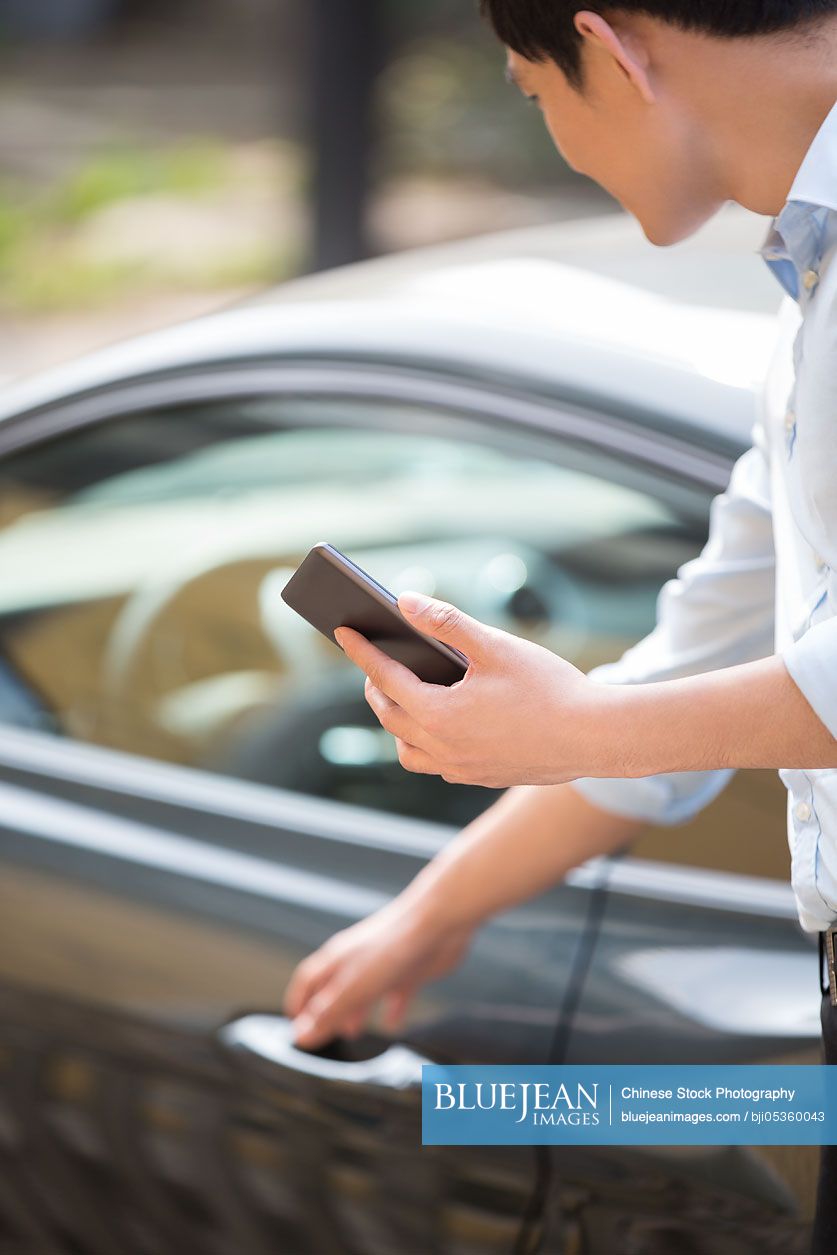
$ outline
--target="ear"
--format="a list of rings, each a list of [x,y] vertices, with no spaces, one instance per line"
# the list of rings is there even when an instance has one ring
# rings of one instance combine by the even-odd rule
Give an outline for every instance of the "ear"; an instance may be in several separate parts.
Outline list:
[[[590,11],[582,10],[576,12],[573,19],[575,28],[581,37],[592,45],[607,52],[613,60],[615,66],[638,92],[645,103],[652,104],[657,100],[648,75],[649,61],[648,52],[643,43],[630,34],[619,35],[601,15]]]

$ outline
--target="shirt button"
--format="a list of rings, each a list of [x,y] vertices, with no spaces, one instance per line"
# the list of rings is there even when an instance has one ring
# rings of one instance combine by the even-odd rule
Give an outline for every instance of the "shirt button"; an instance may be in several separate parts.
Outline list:
[[[804,273],[802,277],[803,284],[806,290],[810,291],[815,287],[819,280],[819,275],[817,271],[812,269],[808,269]]]
[[[820,554],[815,554],[814,556],[815,566],[818,571],[822,571],[826,568],[827,564]]]
[[[792,430],[796,422],[796,413],[792,410],[788,410],[785,416],[785,427],[788,432]]]
[[[794,816],[801,822],[805,822],[810,819],[811,813],[811,808],[806,802],[800,801],[794,808]]]

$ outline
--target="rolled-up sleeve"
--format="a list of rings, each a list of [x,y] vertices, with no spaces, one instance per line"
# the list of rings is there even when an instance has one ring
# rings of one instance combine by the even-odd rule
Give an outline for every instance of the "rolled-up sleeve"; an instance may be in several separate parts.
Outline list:
[[[767,444],[761,420],[753,428],[751,448],[736,461],[727,489],[711,502],[709,537],[700,555],[681,566],[674,577],[664,585],[657,600],[657,622],[653,631],[614,662],[592,669],[588,678],[601,683],[649,683],[719,669],[770,655],[774,649],[774,608],[775,562]],[[659,824],[676,824],[688,819],[714,799],[735,773],[731,770],[668,773],[628,779],[584,777],[572,785],[596,806],[614,813]],[[837,684],[833,665],[837,651],[837,636],[831,635],[830,718],[837,723]],[[815,644],[797,658],[814,673],[821,672],[825,659]]]
[[[832,617],[810,627],[800,638],[782,652],[782,657],[791,676],[821,721],[833,737],[837,738],[837,618]]]

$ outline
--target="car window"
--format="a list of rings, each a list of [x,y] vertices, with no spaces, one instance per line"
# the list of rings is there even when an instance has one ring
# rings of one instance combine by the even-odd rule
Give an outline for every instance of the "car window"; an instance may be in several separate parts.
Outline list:
[[[363,675],[282,601],[279,592],[312,543],[329,539],[392,591],[416,587],[454,603],[476,617],[551,648],[585,670],[615,657],[652,628],[659,587],[704,543],[709,495],[590,449],[453,414],[393,403],[284,398],[175,408],[124,417],[58,437],[6,459],[0,471],[0,719],[73,739],[350,803],[461,825],[485,807],[496,793],[405,772],[363,697]]]

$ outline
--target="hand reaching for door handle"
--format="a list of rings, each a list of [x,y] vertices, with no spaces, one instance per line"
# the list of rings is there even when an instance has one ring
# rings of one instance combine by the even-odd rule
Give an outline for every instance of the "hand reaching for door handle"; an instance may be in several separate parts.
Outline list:
[[[461,961],[473,936],[473,926],[441,926],[418,905],[410,905],[399,896],[371,915],[332,935],[325,943],[300,962],[292,974],[283,998],[283,1012],[294,1020],[294,1044],[313,1050],[335,1036],[358,1036],[380,1000],[384,1000],[384,1028],[391,1032],[398,1030],[413,996],[422,985],[447,973]]]

